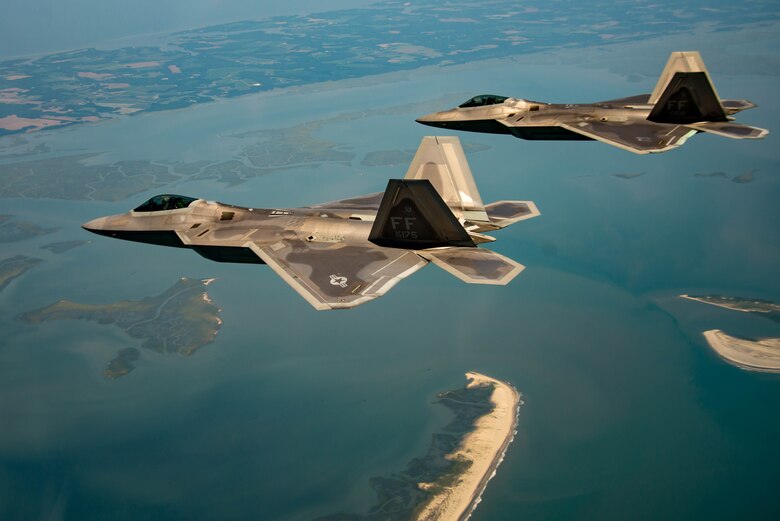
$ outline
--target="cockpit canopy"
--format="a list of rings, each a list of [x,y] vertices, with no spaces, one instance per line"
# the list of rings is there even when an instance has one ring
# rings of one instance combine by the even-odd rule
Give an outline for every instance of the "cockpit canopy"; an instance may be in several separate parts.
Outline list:
[[[491,95],[482,95],[476,96],[470,99],[459,106],[459,108],[464,108],[485,106],[499,104],[503,103],[508,98],[503,96]]]
[[[188,207],[193,202],[197,200],[196,198],[170,194],[164,194],[153,197],[138,207],[133,210],[136,212],[150,212],[179,209]]]

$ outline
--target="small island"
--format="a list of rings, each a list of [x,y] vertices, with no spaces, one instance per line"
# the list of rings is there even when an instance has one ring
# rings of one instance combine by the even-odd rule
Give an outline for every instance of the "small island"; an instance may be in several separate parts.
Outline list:
[[[0,243],[7,243],[14,242],[52,233],[58,230],[58,228],[45,228],[31,222],[19,220],[13,215],[0,215]]]
[[[43,260],[22,255],[17,255],[12,257],[0,260],[0,291],[4,290],[10,283],[14,279],[22,275],[28,270],[39,264]]]
[[[753,371],[780,373],[780,338],[768,338],[751,340],[732,336],[718,329],[712,329],[702,332],[705,338],[712,349],[726,361],[740,368]],[[761,299],[715,295],[707,295],[697,296],[682,294],[682,298],[716,306],[734,311],[753,314],[780,323],[780,305],[770,301]]]
[[[705,295],[699,296],[683,294],[679,296],[686,299],[704,303],[736,311],[748,313],[755,313],[774,321],[780,322],[780,305],[768,300],[740,297],[732,297],[717,295]]]
[[[126,375],[135,369],[134,363],[140,358],[140,351],[135,348],[131,347],[121,349],[109,363],[103,374],[106,378],[115,379]]]
[[[365,514],[349,514],[341,513],[318,517],[316,521],[461,521],[468,518],[476,507],[489,481],[494,475],[514,437],[519,407],[522,403],[520,395],[512,385],[475,372],[465,374],[470,382],[463,388],[440,393],[436,402],[446,407],[454,414],[454,419],[432,436],[431,443],[424,456],[412,459],[402,471],[386,477],[372,477],[369,482],[377,497],[376,505]]]
[[[747,370],[763,372],[780,373],[780,338],[768,338],[760,340],[752,340],[739,338],[729,335],[718,329],[714,329],[703,332],[705,338],[712,349],[727,361],[739,367]]]
[[[477,419],[474,424],[475,429],[463,438],[456,451],[447,454],[444,458],[460,464],[461,472],[434,483],[421,483],[419,487],[433,491],[434,495],[414,518],[417,521],[459,521],[466,520],[477,506],[489,480],[493,477],[509,445],[514,440],[520,396],[516,389],[511,385],[475,372],[470,372],[465,375],[470,381],[467,388],[478,388],[491,389],[490,400],[493,406],[491,411]],[[446,394],[441,399],[448,399]]]
[[[623,179],[634,179],[642,176],[646,174],[646,172],[628,172],[624,173],[616,173],[611,176]]]
[[[115,325],[132,337],[143,341],[140,347],[164,354],[173,353],[189,357],[203,346],[213,342],[222,324],[219,314],[221,310],[212,301],[204,288],[214,280],[181,278],[177,283],[159,295],[136,301],[127,300],[108,304],[85,304],[62,300],[46,307],[23,314],[20,319],[32,324],[59,319],[80,319]],[[110,363],[104,374],[113,379],[129,373],[133,368],[132,363],[138,358],[137,353],[123,349]]]
[[[54,254],[60,254],[70,250],[88,243],[90,241],[82,240],[72,240],[68,241],[63,241],[50,243],[42,246],[41,245],[41,249],[45,249],[49,251]]]

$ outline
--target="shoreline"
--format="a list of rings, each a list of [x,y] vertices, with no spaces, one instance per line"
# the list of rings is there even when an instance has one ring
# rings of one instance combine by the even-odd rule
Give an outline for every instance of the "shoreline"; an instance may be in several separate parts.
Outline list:
[[[520,394],[512,385],[476,372],[470,372],[465,374],[469,381],[467,388],[478,386],[491,385],[495,386],[490,398],[494,405],[494,410],[476,420],[476,429],[464,437],[458,448],[446,456],[449,460],[466,460],[470,462],[469,467],[460,475],[457,483],[451,487],[447,487],[433,497],[415,517],[416,521],[467,521],[480,502],[490,480],[496,475],[497,469],[503,460],[509,446],[515,437],[518,420],[519,407],[522,403]]]
[[[780,374],[780,338],[769,338],[755,341],[733,337],[718,329],[711,329],[702,333],[710,347],[725,361],[742,369],[759,372]]]

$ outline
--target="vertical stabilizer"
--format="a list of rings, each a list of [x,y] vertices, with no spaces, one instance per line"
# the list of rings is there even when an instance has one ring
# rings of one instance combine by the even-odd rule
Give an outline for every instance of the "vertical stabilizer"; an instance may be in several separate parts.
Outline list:
[[[706,75],[708,82],[712,85],[705,65],[698,51],[683,51],[671,53],[666,65],[648,101],[648,104],[656,104],[659,100],[676,73],[681,72],[685,73],[702,72]],[[711,87],[717,99],[717,93],[713,87]]]
[[[406,180],[419,180],[426,179],[430,182],[446,204],[457,216],[469,221],[489,221],[463,149],[458,138],[453,136],[442,137],[426,136],[422,140],[413,160],[405,176]]]
[[[684,125],[701,122],[727,122],[726,113],[698,52],[677,52],[672,54],[649,101],[655,105],[646,119],[653,122]]]
[[[428,179],[412,180],[390,179],[384,194],[368,239],[371,242],[380,246],[395,248],[414,249],[434,248],[448,246],[475,247],[475,243],[448,206],[447,206]]]

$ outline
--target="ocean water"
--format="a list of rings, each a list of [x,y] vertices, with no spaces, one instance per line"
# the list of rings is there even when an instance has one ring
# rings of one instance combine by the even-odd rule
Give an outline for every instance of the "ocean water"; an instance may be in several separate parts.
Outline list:
[[[61,229],[55,234],[0,246],[3,257],[20,253],[46,260],[0,293],[0,519],[257,519],[301,521],[336,512],[362,513],[375,504],[367,479],[393,473],[424,452],[431,434],[447,422],[446,409],[433,403],[436,393],[465,384],[464,373],[472,369],[512,382],[524,395],[518,435],[472,518],[476,521],[528,519],[776,519],[780,423],[780,377],[734,369],[709,350],[699,332],[714,327],[745,336],[778,336],[780,328],[770,321],[675,298],[682,293],[714,293],[780,300],[779,154],[776,132],[762,142],[741,142],[700,134],[679,149],[657,156],[637,156],[598,143],[526,142],[503,136],[460,134],[462,141],[491,147],[468,157],[484,200],[531,199],[543,215],[496,233],[493,249],[526,265],[526,271],[506,287],[470,286],[429,265],[379,300],[346,312],[316,312],[265,266],[214,264],[188,251],[127,243],[89,235],[78,226],[93,217],[127,210],[160,190],[116,202],[82,202],[30,199],[2,199],[2,212]],[[551,52],[271,93],[30,136],[31,143],[46,142],[56,154],[85,150],[103,155],[95,160],[227,160],[252,140],[232,135],[334,118],[313,135],[347,146],[357,156],[351,165],[306,166],[275,172],[232,187],[209,181],[181,183],[165,190],[245,205],[279,207],[301,205],[382,190],[388,177],[402,177],[407,167],[365,167],[359,161],[372,150],[415,149],[421,137],[436,131],[412,123],[414,117],[486,92],[558,102],[610,99],[651,90],[670,50],[700,49],[721,96],[753,99],[760,107],[739,115],[739,121],[772,129],[780,116],[778,71],[765,65],[780,47],[777,30],[747,30],[722,33],[699,32],[633,44]],[[99,374],[117,351],[138,343],[114,327],[79,321],[53,321],[31,327],[16,316],[62,298],[95,304],[159,294],[182,276],[218,279],[208,289],[225,322],[215,342],[188,358],[145,352],[132,374],[111,382]],[[90,243],[57,256],[39,248],[44,243],[87,238]],[[731,179],[754,170],[752,183],[735,183]],[[365,116],[344,122],[339,115],[363,111]],[[723,171],[728,178],[694,176]],[[614,174],[644,174],[627,180]]]

